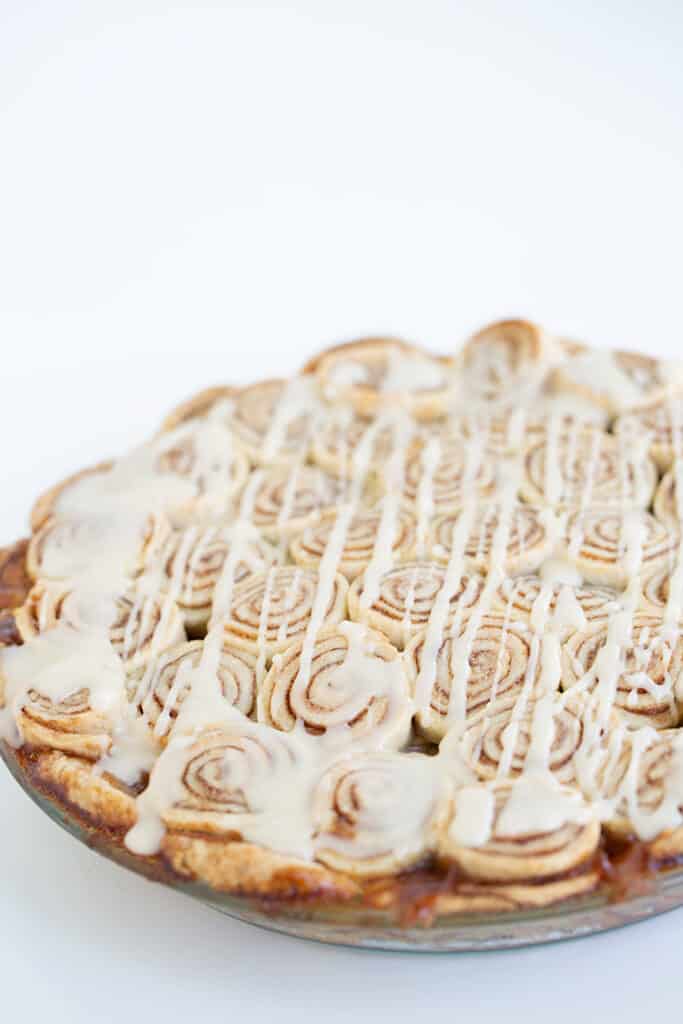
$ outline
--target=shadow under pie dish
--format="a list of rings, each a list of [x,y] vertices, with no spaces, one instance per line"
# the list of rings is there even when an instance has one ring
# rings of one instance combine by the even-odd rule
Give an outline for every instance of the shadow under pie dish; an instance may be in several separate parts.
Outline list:
[[[596,931],[683,903],[683,547],[677,501],[668,498],[679,473],[681,377],[658,363],[566,344],[527,321],[505,321],[481,331],[458,353],[437,356],[396,339],[372,338],[322,352],[292,379],[208,389],[170,413],[158,434],[126,456],[75,474],[36,501],[30,539],[4,550],[0,568],[0,737],[4,758],[23,786],[62,824],[114,859],[248,920],[331,941],[425,949],[491,948]],[[585,386],[588,365],[605,375]]]

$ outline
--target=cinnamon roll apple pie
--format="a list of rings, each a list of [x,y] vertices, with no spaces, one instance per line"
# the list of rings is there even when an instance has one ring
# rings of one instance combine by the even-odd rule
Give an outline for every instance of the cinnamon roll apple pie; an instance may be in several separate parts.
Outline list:
[[[456,351],[438,355],[394,338],[368,338],[322,351],[291,378],[209,388],[170,412],[153,438],[121,457],[78,472],[40,496],[33,509],[30,538],[5,549],[0,560],[0,739],[4,756],[26,785],[158,878],[202,885],[285,913],[344,907],[404,916],[417,900],[422,921],[445,915],[537,908],[598,892],[624,891],[619,864],[638,864],[638,883],[683,861],[683,397],[683,372],[653,357],[590,349],[520,320],[489,325]]]

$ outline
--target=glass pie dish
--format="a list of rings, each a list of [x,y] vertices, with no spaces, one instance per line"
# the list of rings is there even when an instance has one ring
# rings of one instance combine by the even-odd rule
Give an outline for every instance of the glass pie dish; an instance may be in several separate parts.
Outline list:
[[[469,952],[513,948],[583,937],[636,923],[683,906],[683,867],[665,869],[633,886],[632,893],[616,899],[605,886],[592,894],[536,910],[439,916],[433,923],[401,924],[391,912],[356,906],[317,906],[272,904],[218,892],[201,883],[184,881],[153,861],[132,855],[117,838],[87,825],[67,809],[35,787],[14,749],[0,742],[0,755],[23,790],[54,822],[91,849],[128,870],[168,886],[232,918],[273,931],[310,940],[359,948],[414,952]]]

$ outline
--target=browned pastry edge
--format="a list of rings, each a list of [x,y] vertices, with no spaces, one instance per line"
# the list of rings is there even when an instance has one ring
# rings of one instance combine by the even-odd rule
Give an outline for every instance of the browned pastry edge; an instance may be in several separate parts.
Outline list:
[[[215,404],[222,399],[229,398],[238,393],[239,389],[227,385],[206,388],[194,394],[171,409],[162,422],[161,432],[167,432],[193,419],[203,415]]]
[[[105,460],[99,463],[76,472],[64,478],[41,494],[34,503],[30,515],[31,532],[36,533],[47,521],[52,513],[55,503],[63,491],[83,477],[93,474],[105,472],[111,468],[114,460]]]
[[[408,352],[424,352],[420,347],[398,337],[387,335],[380,335],[376,336],[368,336],[332,345],[318,352],[305,363],[300,372],[307,374],[315,373],[323,360],[334,353],[349,352],[361,350],[365,347],[383,343],[399,346]]]

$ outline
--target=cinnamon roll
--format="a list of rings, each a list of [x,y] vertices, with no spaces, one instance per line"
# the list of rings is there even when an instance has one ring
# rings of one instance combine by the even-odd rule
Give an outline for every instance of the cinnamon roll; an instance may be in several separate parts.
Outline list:
[[[648,438],[650,455],[662,472],[671,468],[675,460],[683,450],[683,397],[679,394],[634,410],[617,418],[614,424],[614,432],[617,437],[624,435],[628,438],[645,434]]]
[[[597,507],[569,516],[566,526],[564,544],[568,559],[588,582],[620,588],[626,587],[637,572],[644,575],[658,567],[671,563],[678,549],[680,541],[678,529],[663,523],[648,513],[637,510],[621,511],[617,509]]]
[[[529,503],[561,508],[582,507],[592,505],[612,505],[645,507],[650,504],[657,480],[656,466],[638,444],[628,445],[604,432],[579,430],[552,438],[548,436],[531,447],[524,455],[524,472],[520,490],[522,498]]]
[[[671,582],[674,576],[676,565],[674,557],[670,562],[664,562],[653,567],[641,577],[642,604],[642,610],[657,615],[663,615],[669,605],[671,589]]]
[[[255,530],[241,524],[237,526],[191,526],[182,531],[175,532],[163,548],[155,580],[163,591],[170,593],[181,611],[189,635],[198,635],[204,632],[211,615],[214,592],[227,564],[233,584],[241,582],[250,575],[264,570],[275,560],[275,551]]]
[[[54,700],[32,687],[28,690],[18,714],[17,725],[22,741],[35,748],[59,750],[92,760],[98,760],[108,748],[111,741],[111,722],[107,715],[101,713],[91,707],[89,689],[81,688],[61,699]],[[0,709],[4,704],[2,697],[2,678],[0,672]]]
[[[391,423],[383,423],[377,420],[369,420],[350,415],[348,410],[341,410],[331,415],[313,439],[311,451],[312,460],[325,471],[337,477],[353,477],[362,444],[370,447],[367,459],[368,472],[378,472],[395,451],[395,430]],[[410,440],[408,446],[408,453],[416,450],[419,443],[417,431]]]
[[[664,475],[657,489],[653,504],[653,510],[656,517],[663,523],[678,529],[680,524],[683,520],[683,509],[679,508],[678,487],[677,473],[672,469]]]
[[[378,582],[377,595],[366,609],[360,600],[364,589],[364,581],[362,577],[357,578],[350,587],[348,595],[348,606],[351,619],[358,622],[364,621],[385,634],[396,647],[402,649],[413,636],[427,625],[433,605],[445,582],[445,569],[429,561],[407,563],[394,567],[382,575]],[[449,602],[448,622],[457,616],[460,621],[465,621],[476,606],[484,585],[483,579],[475,574],[464,573]]]
[[[606,820],[607,832],[623,840],[636,835],[649,842],[652,857],[664,859],[675,858],[683,854],[683,784],[680,767],[683,754],[683,731],[670,729],[655,732],[649,728],[636,731],[617,730],[609,738],[604,748],[603,758],[589,784],[590,796],[598,795],[610,812]]]
[[[615,618],[611,623],[599,623],[586,630],[573,633],[564,645],[562,653],[562,687],[566,690],[576,689],[598,694],[602,700],[613,705],[620,717],[636,725],[647,724],[659,729],[677,725],[680,719],[683,696],[683,638],[678,630],[659,616],[638,612],[632,616],[623,612],[623,628]]]
[[[338,571],[351,582],[368,567],[375,551],[383,520],[381,511],[360,512],[353,516],[346,531],[338,565]],[[308,568],[318,568],[326,551],[337,520],[337,511],[331,511],[324,514],[317,524],[310,526],[292,540],[289,550],[292,560],[298,565]],[[401,511],[397,516],[390,543],[392,559],[399,562],[411,556],[415,544],[416,525],[412,516]]]
[[[171,731],[182,707],[201,672],[214,672],[213,662],[210,667],[203,665],[204,642],[199,639],[162,649],[148,664],[139,666],[127,675],[126,690],[128,699],[155,735],[163,742]],[[255,711],[257,658],[253,652],[232,646],[224,641],[221,646],[215,668],[219,692],[228,704],[248,717]]]
[[[537,695],[541,686],[559,686],[559,677],[551,679],[542,675],[540,653],[535,651],[532,635],[524,625],[510,623],[503,616],[488,614],[477,620],[459,624],[443,636],[435,653],[430,648],[426,631],[418,634],[408,645],[405,652],[405,663],[414,692],[418,690],[425,671],[429,671],[431,686],[425,706],[418,707],[416,722],[421,734],[433,742],[439,742],[453,724],[473,719],[478,713],[487,711],[495,700],[516,698],[525,686]]]
[[[153,512],[145,516],[95,516],[76,518],[48,518],[42,527],[33,534],[27,551],[26,564],[29,573],[34,580],[65,580],[111,569],[120,578],[136,576],[153,562],[171,536],[171,525],[162,513]]]
[[[463,786],[455,791],[452,817],[441,837],[439,855],[459,868],[468,878],[491,882],[536,882],[549,877],[580,870],[597,851],[601,833],[599,821],[575,788],[561,785],[551,777],[533,774],[522,776],[513,781]],[[540,808],[553,805],[552,817],[544,815]]]
[[[536,770],[549,771],[562,784],[571,784],[575,778],[575,757],[581,746],[584,734],[583,704],[563,702],[552,695],[533,700],[513,696],[493,701],[478,717],[464,733],[458,744],[458,752],[465,769],[482,781],[517,778],[525,771]]]
[[[226,636],[239,646],[243,646],[269,657],[278,651],[284,650],[303,636],[310,622],[314,605],[323,586],[316,571],[288,566],[271,568],[266,572],[253,575],[235,587],[232,593],[229,608],[222,621]],[[337,573],[332,579],[322,617],[322,625],[335,625],[345,617],[348,585],[344,577]]]
[[[146,661],[154,651],[186,639],[182,615],[177,605],[171,599],[161,596],[151,596],[133,587],[118,594],[100,593],[62,583],[37,582],[33,587],[26,600],[15,616],[17,625],[25,643],[60,624],[77,631],[92,630],[105,631],[114,650],[124,662],[131,667]]]
[[[275,540],[295,533],[317,520],[324,511],[333,508],[342,495],[342,488],[338,480],[316,467],[303,465],[273,467],[266,472],[256,490],[250,517],[252,522],[269,538]]]
[[[307,447],[311,436],[311,414],[315,412],[317,406],[314,390],[305,378],[293,378],[290,382],[282,379],[266,380],[242,389],[231,401],[228,423],[234,435],[255,464],[270,464],[274,462],[287,462],[299,459]]]
[[[563,361],[553,372],[552,381],[555,391],[576,394],[607,409],[609,413],[615,415],[646,403],[655,402],[683,385],[683,372],[679,366],[653,357],[629,351],[589,349]]]
[[[496,566],[511,575],[535,570],[550,554],[554,545],[557,532],[557,525],[547,510],[529,505],[515,504],[511,508],[499,503],[481,503],[472,520],[464,551],[464,557],[470,569],[481,572],[489,572],[492,567],[492,557],[502,557],[502,563]],[[432,538],[431,555],[441,564],[447,564],[451,556],[454,534],[462,512],[456,511],[439,516],[434,522],[431,533]],[[505,531],[505,548],[502,556],[496,549],[500,532]],[[508,517],[508,528],[503,517]]]
[[[585,628],[595,623],[606,623],[620,607],[619,592],[609,587],[570,583],[562,581],[546,581],[536,575],[527,575],[514,578],[506,578],[500,585],[495,595],[494,604],[497,610],[511,621],[531,625],[538,616],[543,617],[546,628],[551,629],[563,639],[576,630]]]
[[[235,839],[255,840],[286,825],[286,811],[291,810],[286,789],[297,783],[297,748],[289,743],[288,737],[245,720],[240,726],[207,729],[189,743],[184,737],[171,741],[159,758],[151,778],[148,799],[140,801],[142,813],[139,824],[145,825],[144,817],[161,793],[167,801],[169,792],[173,794],[170,806],[161,807],[162,822],[169,829],[186,833],[201,833]]]
[[[478,450],[478,446],[470,446],[457,439],[447,438],[438,445],[437,458],[433,466],[426,465],[421,451],[410,455],[406,460],[403,496],[406,503],[418,514],[420,501],[427,498],[430,509],[437,513],[455,510],[461,507],[465,501],[475,497],[486,499],[494,495],[496,488],[495,469],[490,457]]]
[[[468,438],[484,442],[487,452],[499,456],[513,455],[521,452],[544,439],[550,433],[556,433],[558,437],[564,438],[581,431],[601,430],[607,427],[607,414],[597,407],[573,398],[567,399],[562,396],[543,395],[534,399],[533,403],[494,410],[493,414],[485,408],[464,415],[458,422],[459,427]]]
[[[413,710],[405,670],[398,654],[382,635],[362,625],[346,621],[319,633],[310,652],[303,653],[301,640],[275,658],[261,690],[259,701],[259,719],[277,729],[289,732],[300,722],[309,734],[326,736],[338,742],[367,741],[386,747],[402,747],[409,735]]]
[[[447,811],[447,791],[433,759],[420,754],[387,753],[365,754],[346,758],[333,765],[322,777],[314,795],[314,846],[317,859],[328,866],[351,875],[368,878],[388,874],[408,867],[417,862],[434,848]]]
[[[206,419],[191,421],[163,434],[150,446],[155,456],[154,468],[157,474],[186,481],[210,509],[210,498],[226,499],[233,498],[241,491],[249,472],[249,464],[245,453],[234,445],[229,430],[220,422]]]
[[[448,368],[442,363],[413,346],[396,339],[384,338],[368,338],[336,347],[324,353],[307,368],[315,371],[321,392],[328,401],[349,405],[362,417],[373,417],[384,407],[403,406],[418,419],[430,420],[446,413],[451,385]]]
[[[521,320],[509,320],[491,324],[474,335],[464,346],[455,362],[461,377],[461,392],[468,400],[491,405],[505,406],[524,395],[532,393],[542,380],[553,354],[553,342],[536,324]]]

